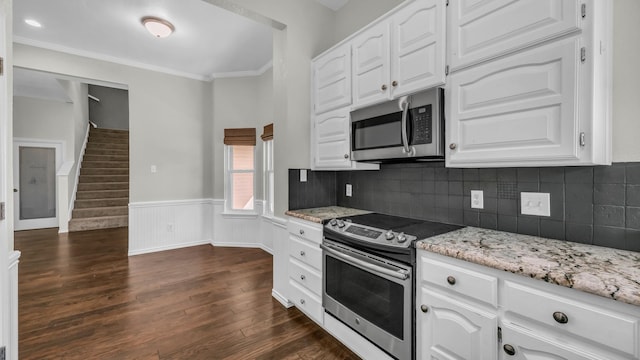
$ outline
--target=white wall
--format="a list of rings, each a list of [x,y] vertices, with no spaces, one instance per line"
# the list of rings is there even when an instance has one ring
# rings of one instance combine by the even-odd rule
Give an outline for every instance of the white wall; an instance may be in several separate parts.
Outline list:
[[[640,32],[640,22],[637,16],[640,12],[640,0],[615,0],[614,5],[614,30],[613,89],[613,162],[619,162],[640,161],[640,141],[637,140],[640,133],[640,68],[637,63],[640,56],[640,42],[637,37]]]
[[[130,114],[130,202],[170,200],[199,199],[203,197],[205,174],[205,124],[210,118],[210,83],[151,71],[19,44],[15,44],[15,64],[21,67],[69,75],[81,78],[128,85]],[[150,171],[150,165],[156,165],[158,170],[154,175]]]
[[[14,111],[13,116],[13,137],[48,140],[54,141],[63,141],[66,147],[63,161],[74,161],[72,118],[73,105],[71,103],[26,97],[16,96],[13,100]]]

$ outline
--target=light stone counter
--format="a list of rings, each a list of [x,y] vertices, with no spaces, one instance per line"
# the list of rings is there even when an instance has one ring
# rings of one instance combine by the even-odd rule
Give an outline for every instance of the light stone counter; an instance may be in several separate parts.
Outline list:
[[[348,216],[352,216],[370,213],[372,212],[363,210],[334,206],[324,207],[304,209],[286,211],[285,214],[286,215],[317,223],[321,223],[324,221],[336,218]]]
[[[468,227],[417,242],[416,248],[533,278],[613,299],[627,303],[640,306],[640,253],[582,244],[478,228]]]

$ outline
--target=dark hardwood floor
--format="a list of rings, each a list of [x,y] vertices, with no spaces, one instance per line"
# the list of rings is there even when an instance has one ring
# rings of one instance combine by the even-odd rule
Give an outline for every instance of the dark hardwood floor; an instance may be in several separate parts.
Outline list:
[[[57,235],[57,229],[16,232],[15,248],[22,251],[19,269],[19,342],[20,359],[327,359],[359,359],[354,354],[296,309],[286,309],[271,297],[272,279],[272,256],[259,249],[225,248],[206,245],[131,257],[127,257],[127,228],[119,228]]]

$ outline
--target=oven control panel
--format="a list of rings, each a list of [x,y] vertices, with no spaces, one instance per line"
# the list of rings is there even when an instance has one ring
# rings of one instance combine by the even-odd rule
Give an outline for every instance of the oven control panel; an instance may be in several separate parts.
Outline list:
[[[391,230],[385,230],[341,220],[333,219],[324,226],[326,228],[339,233],[345,236],[353,238],[362,241],[394,247],[406,248],[410,247],[413,241],[418,239],[416,236],[405,234],[401,232],[395,232]]]

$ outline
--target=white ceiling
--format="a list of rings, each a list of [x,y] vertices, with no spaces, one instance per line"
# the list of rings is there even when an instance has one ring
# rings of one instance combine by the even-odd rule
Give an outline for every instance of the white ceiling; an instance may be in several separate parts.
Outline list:
[[[272,56],[272,28],[200,0],[14,0],[14,41],[149,69],[204,80],[219,76],[242,75],[257,75],[270,67]],[[145,16],[157,16],[172,22],[176,30],[170,37],[161,39],[155,38],[141,25],[140,19]],[[34,28],[23,22],[27,18],[32,18],[42,23],[42,28]],[[322,0],[333,4],[336,0]]]

